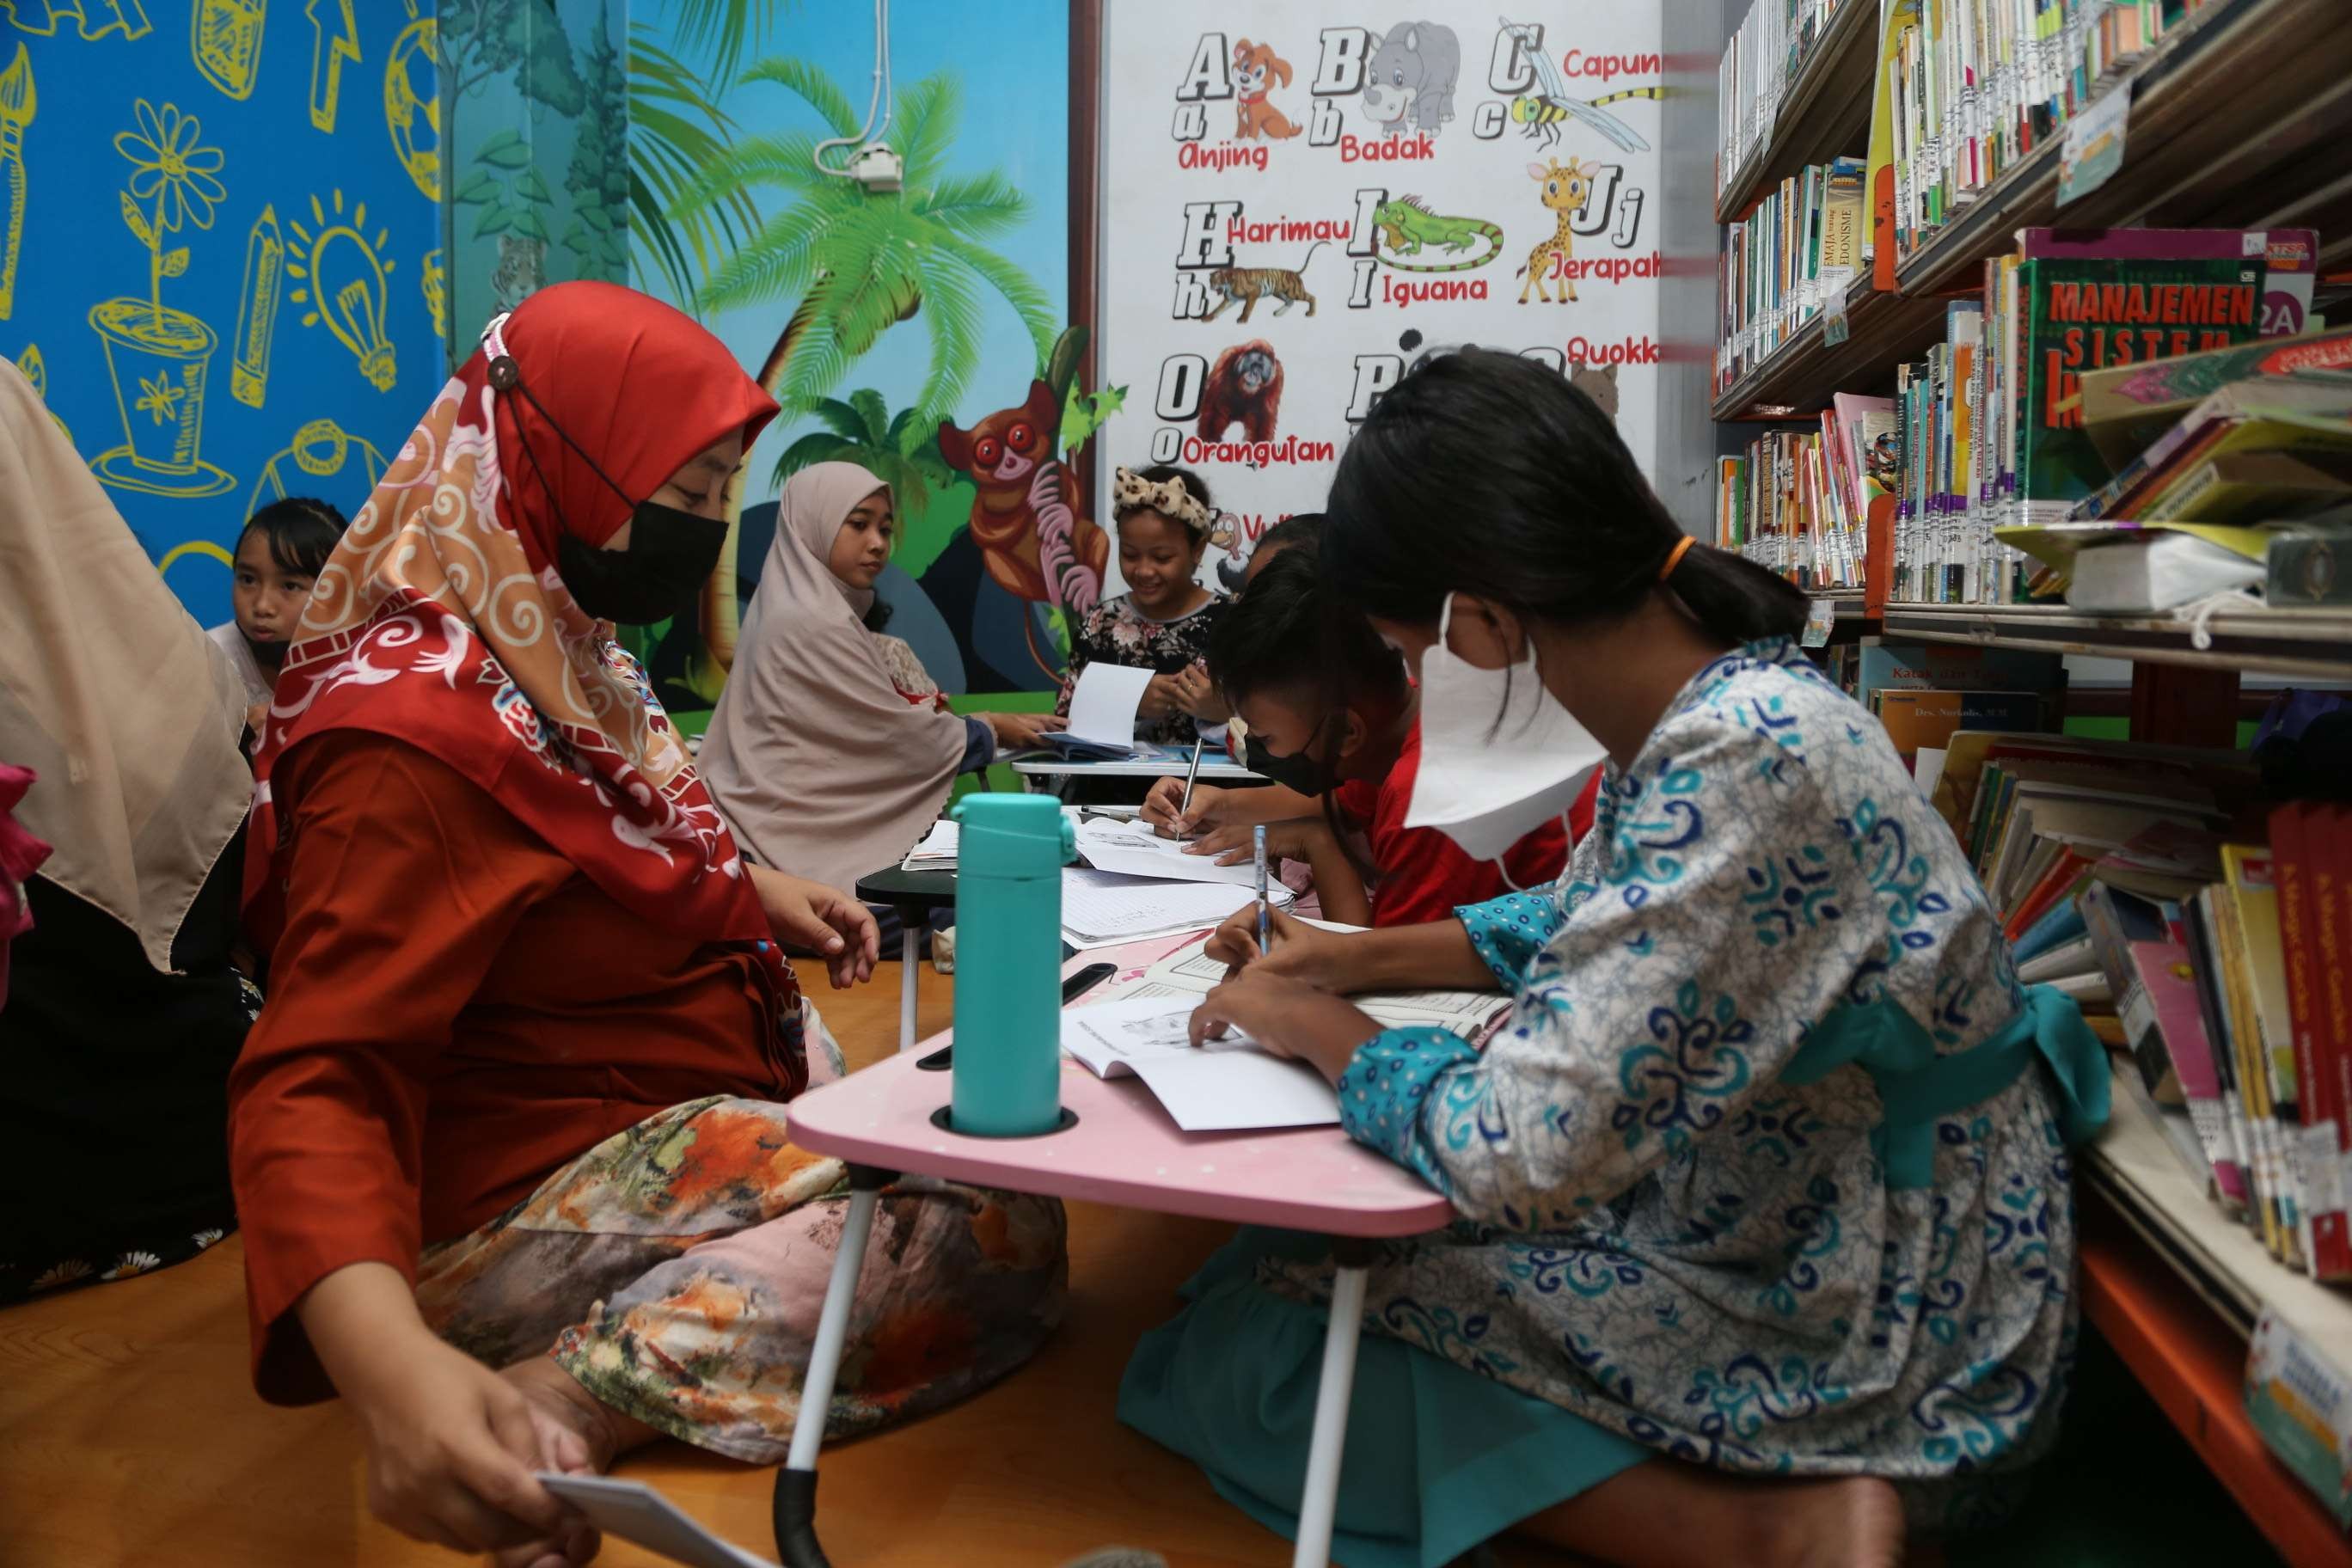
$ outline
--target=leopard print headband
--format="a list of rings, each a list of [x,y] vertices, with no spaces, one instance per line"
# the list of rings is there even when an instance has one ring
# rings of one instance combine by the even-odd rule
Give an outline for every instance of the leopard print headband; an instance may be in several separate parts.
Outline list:
[[[1206,535],[1212,523],[1207,509],[1176,478],[1155,483],[1123,467],[1114,470],[1114,515],[1123,515],[1132,510],[1150,510],[1176,521],[1195,535]]]

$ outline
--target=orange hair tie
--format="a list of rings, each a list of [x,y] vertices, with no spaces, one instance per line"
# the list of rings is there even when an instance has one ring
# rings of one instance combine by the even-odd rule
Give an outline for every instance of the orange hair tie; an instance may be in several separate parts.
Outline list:
[[[1663,584],[1671,576],[1685,555],[1696,541],[1694,535],[1685,534],[1673,548],[1658,574],[1658,581]]]

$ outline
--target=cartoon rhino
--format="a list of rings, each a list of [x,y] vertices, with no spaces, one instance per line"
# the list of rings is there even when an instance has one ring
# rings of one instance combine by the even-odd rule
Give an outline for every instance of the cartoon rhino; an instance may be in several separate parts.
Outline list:
[[[1409,116],[1414,130],[1433,133],[1454,115],[1453,98],[1459,69],[1460,51],[1455,31],[1441,25],[1421,22],[1401,24],[1370,40],[1370,56],[1363,95],[1364,109],[1381,132],[1391,134],[1403,131]]]

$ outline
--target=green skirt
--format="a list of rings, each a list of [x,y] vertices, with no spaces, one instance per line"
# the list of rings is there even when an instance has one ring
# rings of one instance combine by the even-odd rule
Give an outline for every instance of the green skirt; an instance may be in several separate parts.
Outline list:
[[[1385,1335],[1367,1332],[1360,1341],[1337,1506],[1333,1557],[1351,1568],[1439,1568],[1517,1523],[1654,1456],[1652,1450],[1549,1404]],[[1220,1494],[1271,1530],[1295,1539],[1328,1312],[1266,1291],[1255,1282],[1260,1258],[1314,1258],[1328,1253],[1323,1237],[1249,1227],[1213,1258],[1183,1289],[1186,1309],[1141,1340],[1121,1382],[1119,1419],[1200,1465]]]

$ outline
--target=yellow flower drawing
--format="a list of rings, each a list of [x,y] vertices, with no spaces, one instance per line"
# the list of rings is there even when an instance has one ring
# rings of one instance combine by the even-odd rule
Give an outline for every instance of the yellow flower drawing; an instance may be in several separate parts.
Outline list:
[[[153,204],[155,235],[180,230],[188,221],[200,230],[211,227],[215,205],[225,200],[226,190],[214,176],[224,164],[222,150],[199,144],[200,121],[168,102],[158,110],[142,98],[134,106],[139,129],[118,133],[113,140],[117,151],[135,165],[128,188],[136,201]]]
[[[136,401],[135,407],[141,411],[150,413],[156,425],[164,425],[176,416],[178,403],[185,390],[173,384],[167,372],[152,378],[139,377],[142,395]]]

